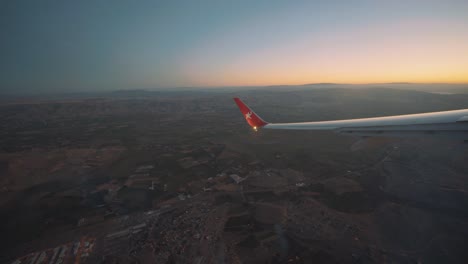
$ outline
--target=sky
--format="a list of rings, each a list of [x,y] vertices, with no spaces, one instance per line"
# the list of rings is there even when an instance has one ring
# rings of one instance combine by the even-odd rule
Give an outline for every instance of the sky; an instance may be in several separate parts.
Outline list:
[[[53,0],[1,0],[0,5],[0,88],[2,92],[96,91],[188,87],[254,86],[332,82],[337,83],[375,83],[398,82],[447,83],[468,83],[468,0],[432,0],[306,1],[204,0],[170,1],[142,0],[138,1],[98,0],[87,1]]]

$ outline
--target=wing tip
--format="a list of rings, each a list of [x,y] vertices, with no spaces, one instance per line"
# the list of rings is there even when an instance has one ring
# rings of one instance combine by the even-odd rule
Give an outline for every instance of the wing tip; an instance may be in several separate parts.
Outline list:
[[[236,97],[233,98],[233,99],[237,105],[244,117],[247,123],[255,130],[268,124],[269,123],[265,121],[260,117],[243,102],[240,98]]]

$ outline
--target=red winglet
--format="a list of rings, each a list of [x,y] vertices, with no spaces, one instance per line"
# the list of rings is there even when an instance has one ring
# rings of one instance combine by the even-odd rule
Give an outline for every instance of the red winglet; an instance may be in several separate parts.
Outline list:
[[[244,103],[238,98],[234,98],[235,103],[237,104],[241,112],[244,116],[248,124],[255,129],[262,127],[268,124],[268,123],[261,118]]]

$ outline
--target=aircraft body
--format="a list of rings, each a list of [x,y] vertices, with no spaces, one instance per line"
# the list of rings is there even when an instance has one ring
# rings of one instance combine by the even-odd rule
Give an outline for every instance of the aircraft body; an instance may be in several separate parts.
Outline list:
[[[468,140],[468,109],[426,113],[403,115],[379,117],[313,122],[279,123],[270,123],[265,121],[238,98],[233,98],[250,126],[255,130],[260,128],[267,129],[308,130],[330,130],[339,134],[355,136],[381,136],[398,137],[428,135]]]

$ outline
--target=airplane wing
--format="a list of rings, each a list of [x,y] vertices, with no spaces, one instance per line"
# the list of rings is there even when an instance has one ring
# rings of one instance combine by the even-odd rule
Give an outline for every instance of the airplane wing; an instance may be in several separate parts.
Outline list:
[[[267,129],[309,130],[330,130],[339,134],[357,136],[397,136],[395,137],[427,135],[447,137],[468,140],[468,109],[438,112],[380,117],[326,121],[310,122],[288,123],[269,123],[265,121],[238,98],[234,98],[235,102],[244,116],[248,124],[256,131],[260,128]]]

